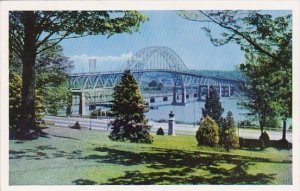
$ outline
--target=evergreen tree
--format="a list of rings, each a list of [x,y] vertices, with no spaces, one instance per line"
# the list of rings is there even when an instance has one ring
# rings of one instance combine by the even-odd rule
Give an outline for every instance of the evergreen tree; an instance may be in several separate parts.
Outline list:
[[[203,117],[210,116],[219,126],[221,122],[221,117],[224,110],[221,105],[220,98],[216,90],[212,85],[211,87],[210,85],[208,94],[206,97],[205,105],[204,107],[206,108],[202,108],[202,113]]]
[[[148,111],[148,106],[143,99],[137,83],[130,71],[126,70],[123,75],[119,84],[114,88],[113,99],[112,111],[116,118],[112,124],[112,130],[109,136],[111,140],[123,141],[127,141],[141,143],[152,143],[153,139],[150,133],[150,127],[147,123],[148,120],[145,117],[144,113]]]
[[[219,144],[222,146],[228,151],[231,148],[238,148],[239,146],[239,139],[237,135],[236,134],[236,129],[235,127],[233,115],[231,111],[230,110],[227,114],[226,118],[222,118],[221,123],[219,130],[219,139],[220,137]]]
[[[198,129],[196,133],[196,138],[199,146],[202,145],[206,146],[210,146],[212,147],[217,145],[219,141],[218,129],[218,125],[216,123],[211,117],[207,116],[201,120],[201,121]]]

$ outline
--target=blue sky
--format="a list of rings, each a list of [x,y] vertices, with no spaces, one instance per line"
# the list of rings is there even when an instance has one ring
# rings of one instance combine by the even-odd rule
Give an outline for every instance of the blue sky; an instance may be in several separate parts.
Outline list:
[[[143,13],[147,15],[150,20],[141,25],[139,32],[131,34],[117,34],[110,37],[100,35],[66,40],[61,43],[64,49],[64,54],[72,59],[75,65],[74,72],[88,72],[88,58],[97,58],[97,70],[113,70],[119,68],[125,67],[128,59],[135,53],[141,49],[150,46],[166,46],[172,49],[178,54],[189,69],[202,70],[232,70],[245,61],[244,55],[239,46],[233,43],[218,47],[214,46],[201,28],[209,24],[188,21],[178,16],[175,11],[144,11]],[[210,24],[209,27],[213,30],[220,30],[216,25]]]

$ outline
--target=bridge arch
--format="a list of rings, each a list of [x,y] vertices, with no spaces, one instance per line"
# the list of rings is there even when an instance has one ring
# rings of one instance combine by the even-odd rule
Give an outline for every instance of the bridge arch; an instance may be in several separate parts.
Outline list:
[[[167,47],[159,46],[153,46],[151,47],[147,47],[142,49],[133,55],[132,59],[129,60],[128,63],[127,69],[131,69],[129,70],[134,71],[140,70],[138,71],[157,70],[179,71],[187,71],[189,70],[177,53],[173,50]]]

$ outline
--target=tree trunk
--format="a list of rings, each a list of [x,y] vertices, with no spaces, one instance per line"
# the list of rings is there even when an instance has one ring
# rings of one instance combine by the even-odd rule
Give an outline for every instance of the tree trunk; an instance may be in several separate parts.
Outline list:
[[[282,140],[286,141],[286,120],[283,120],[283,131]]]
[[[260,130],[261,130],[261,134],[262,136],[263,132],[265,124],[264,120],[260,119],[262,120],[259,120]]]
[[[30,132],[32,129],[36,130],[35,117],[35,69],[36,49],[35,27],[35,16],[33,11],[24,11],[23,14],[22,21],[24,25],[24,45],[22,55],[22,67],[23,65],[22,72],[22,93],[21,112],[21,116],[20,121],[18,126],[19,134],[18,136],[21,138],[29,138]]]

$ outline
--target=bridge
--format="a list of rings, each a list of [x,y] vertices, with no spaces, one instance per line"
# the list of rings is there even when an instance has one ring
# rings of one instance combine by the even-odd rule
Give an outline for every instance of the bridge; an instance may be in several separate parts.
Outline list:
[[[214,86],[221,97],[228,97],[233,95],[238,89],[243,82],[242,81],[203,76],[193,71],[189,70],[177,53],[167,47],[162,47],[156,46],[142,49],[132,56],[132,58],[128,61],[126,69],[130,70],[133,74],[138,83],[145,100],[151,103],[155,102],[159,98],[165,101],[172,101],[171,103],[175,105],[185,105],[188,100],[195,99],[199,101],[203,101],[208,93],[209,86]],[[71,73],[69,81],[70,87],[72,94],[72,105],[79,105],[79,114],[84,116],[84,106],[89,105],[90,109],[94,109],[97,104],[106,103],[110,102],[112,98],[113,88],[120,80],[124,70],[117,71],[80,73],[72,74]],[[154,87],[150,87],[151,80],[155,84]]]

